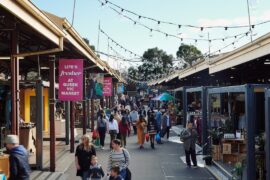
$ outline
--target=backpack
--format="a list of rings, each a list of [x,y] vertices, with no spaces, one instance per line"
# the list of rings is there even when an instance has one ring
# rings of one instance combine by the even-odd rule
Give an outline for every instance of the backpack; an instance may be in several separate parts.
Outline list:
[[[185,132],[185,129],[181,131],[180,136],[180,141],[184,142],[185,140],[184,136]]]

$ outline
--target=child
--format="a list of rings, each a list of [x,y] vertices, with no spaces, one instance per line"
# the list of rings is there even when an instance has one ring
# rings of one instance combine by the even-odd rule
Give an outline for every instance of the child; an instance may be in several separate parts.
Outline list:
[[[114,166],[111,168],[111,172],[109,180],[122,180],[122,177],[118,174],[120,174],[120,168],[118,166]]]
[[[103,176],[104,178],[104,172],[101,166],[102,165],[99,165],[97,161],[97,157],[96,156],[92,156],[91,161],[90,169],[89,172],[90,176],[90,180],[101,180],[102,178]]]

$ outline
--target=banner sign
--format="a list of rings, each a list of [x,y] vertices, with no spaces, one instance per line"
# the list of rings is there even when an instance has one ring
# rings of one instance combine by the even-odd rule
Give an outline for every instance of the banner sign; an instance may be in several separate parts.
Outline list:
[[[97,99],[102,97],[103,95],[103,84],[104,74],[98,73],[90,73],[89,79],[88,82],[88,98],[91,99]]]
[[[59,62],[59,92],[58,96],[59,100],[64,101],[79,101],[83,100],[83,59],[60,59]]]
[[[124,92],[124,84],[122,83],[117,83],[117,94],[125,93]]]
[[[104,77],[103,86],[103,95],[104,97],[108,96],[112,96],[112,78],[110,77]]]

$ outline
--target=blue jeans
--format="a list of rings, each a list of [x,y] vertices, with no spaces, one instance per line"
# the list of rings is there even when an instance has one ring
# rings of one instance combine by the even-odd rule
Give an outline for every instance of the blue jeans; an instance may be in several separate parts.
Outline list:
[[[122,169],[120,172],[120,176],[121,176],[123,180],[126,178],[126,169]]]
[[[81,180],[89,180],[89,171],[83,171],[83,174],[81,178],[83,179]]]

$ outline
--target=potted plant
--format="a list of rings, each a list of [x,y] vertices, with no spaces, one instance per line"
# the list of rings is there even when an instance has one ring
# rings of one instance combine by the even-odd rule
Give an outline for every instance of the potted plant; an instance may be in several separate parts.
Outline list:
[[[208,146],[207,145],[206,154],[208,154],[204,156],[203,159],[204,160],[206,165],[212,165],[212,147]]]
[[[208,131],[210,136],[212,140],[212,144],[215,145],[219,145],[223,134],[219,129],[221,128],[214,128],[209,130]]]
[[[243,172],[244,168],[242,163],[241,162],[237,162],[235,165],[233,171],[232,169],[233,179],[236,180],[242,180]]]

